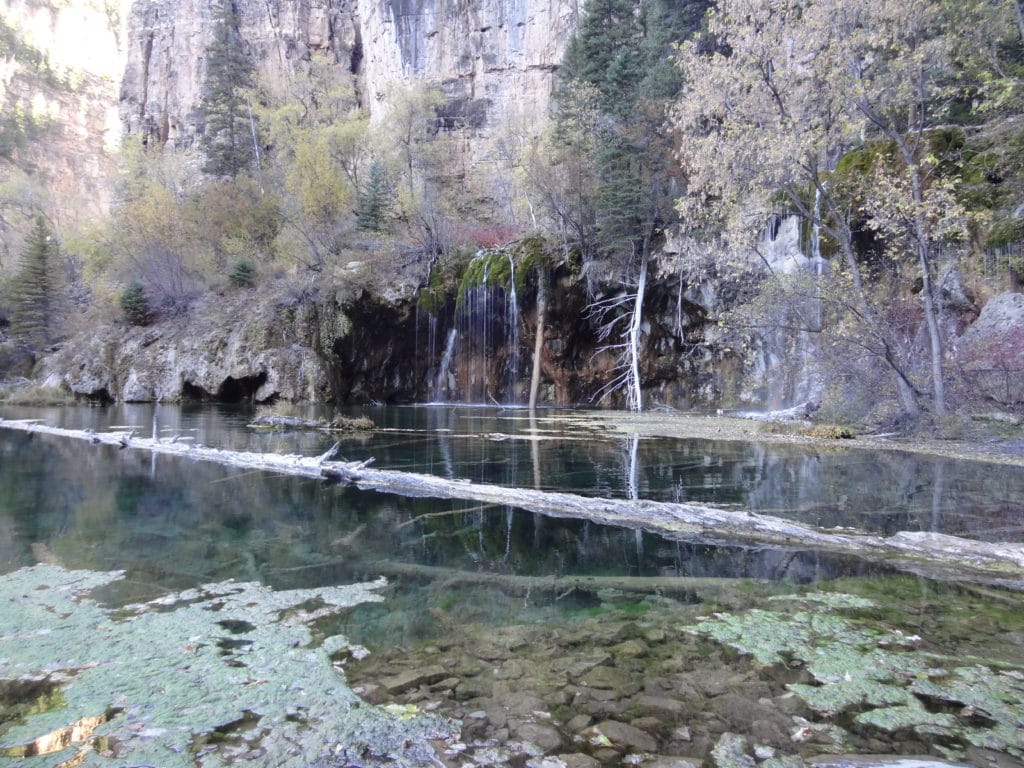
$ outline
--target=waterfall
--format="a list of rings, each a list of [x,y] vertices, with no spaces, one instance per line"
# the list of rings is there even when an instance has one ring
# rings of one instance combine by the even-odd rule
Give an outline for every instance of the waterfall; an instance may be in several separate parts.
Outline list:
[[[515,264],[513,254],[500,251],[483,251],[478,254],[468,267],[460,293],[456,323],[462,340],[458,348],[457,365],[462,398],[469,402],[484,403],[515,402],[520,366],[520,310],[515,289]]]
[[[818,373],[816,369],[816,357],[818,350],[817,333],[821,328],[823,320],[823,300],[818,296],[814,296],[809,299],[811,306],[807,313],[806,328],[799,333],[797,352],[800,356],[800,364],[789,405],[793,405],[817,399],[821,388]],[[809,263],[805,268],[814,275],[814,289],[820,291],[820,280],[825,270],[825,263],[821,255],[820,240],[821,190],[816,188],[815,193],[809,245],[808,243]]]
[[[436,402],[442,402],[446,401],[450,386],[451,366],[458,335],[458,329],[454,326],[449,330],[443,355],[439,366],[432,399]]]
[[[816,399],[820,393],[820,378],[816,369],[818,334],[822,321],[822,302],[814,296],[804,298],[794,297],[778,310],[787,316],[777,318],[779,328],[767,333],[764,338],[762,375],[766,387],[765,404],[773,408],[787,407]],[[761,255],[776,276],[810,275],[815,284],[826,271],[826,262],[820,253],[820,192],[816,192],[807,243],[803,239],[804,218],[796,214],[773,215],[769,220],[761,240]],[[799,329],[787,331],[786,327]]]
[[[474,263],[481,263],[482,271],[479,283],[465,287],[458,323],[463,340],[462,351],[466,357],[465,364],[466,375],[465,390],[461,394],[467,402],[486,402],[488,393],[488,362],[492,355],[492,326],[494,321],[492,306],[492,289],[489,284],[491,263],[489,253],[485,252],[475,256]],[[469,272],[473,271],[472,263]]]
[[[506,312],[507,344],[509,349],[508,364],[508,379],[507,398],[510,403],[515,403],[516,399],[515,389],[519,379],[519,346],[520,342],[519,329],[520,322],[515,283],[515,265],[513,255],[509,252],[507,256],[510,267],[510,276],[509,285],[506,295]]]

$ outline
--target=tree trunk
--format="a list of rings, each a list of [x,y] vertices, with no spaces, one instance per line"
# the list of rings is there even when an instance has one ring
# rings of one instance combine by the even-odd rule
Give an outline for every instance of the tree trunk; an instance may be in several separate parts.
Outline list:
[[[646,288],[650,242],[649,232],[644,239],[639,276],[632,318],[629,330],[629,353],[630,369],[627,393],[630,407],[634,412],[640,412],[643,406],[640,373],[640,336],[644,296]]]
[[[536,408],[541,372],[541,360],[543,351],[548,287],[547,271],[541,266],[538,270],[537,308],[537,321],[529,399],[529,408],[532,412]]]
[[[943,348],[930,272],[930,250],[926,242],[920,242],[919,247],[919,264],[923,278],[922,296],[930,344],[931,372],[933,395],[933,406],[936,415],[941,416],[946,415],[946,408],[942,367]]]
[[[880,323],[873,309],[868,303],[861,273],[852,244],[852,234],[848,226],[844,225],[840,227],[830,227],[826,228],[839,243],[853,283],[854,291],[854,303],[863,320],[871,329],[882,345],[884,351],[882,358],[896,377],[897,390],[902,409],[909,415],[916,416],[920,411],[917,394],[904,371],[888,332]],[[841,211],[837,210],[835,202],[819,182],[815,189],[822,191],[822,199],[826,204],[832,217],[838,221],[843,221]]]
[[[933,263],[928,225],[920,212],[924,203],[924,191],[920,167],[915,154],[902,135],[892,130],[889,135],[896,141],[910,177],[912,196],[915,207],[913,219],[914,235],[917,241],[918,262],[923,282],[921,294],[929,340],[933,403],[935,415],[942,416],[946,414],[946,408],[942,367],[943,347],[931,275]]]

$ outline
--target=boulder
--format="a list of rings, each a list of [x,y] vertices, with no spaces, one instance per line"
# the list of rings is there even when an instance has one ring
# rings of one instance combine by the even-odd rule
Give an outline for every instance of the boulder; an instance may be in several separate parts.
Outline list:
[[[959,364],[970,382],[985,396],[994,401],[1005,404],[1024,403],[1024,293],[1004,293],[990,299],[984,306],[978,318],[955,343],[955,351]]]
[[[30,379],[35,362],[34,356],[28,347],[7,338],[0,331],[0,381],[16,379]]]
[[[634,749],[644,752],[654,752],[657,748],[657,742],[653,737],[641,730],[628,724],[613,720],[605,720],[583,732],[584,738],[601,741],[605,739],[613,745]]]

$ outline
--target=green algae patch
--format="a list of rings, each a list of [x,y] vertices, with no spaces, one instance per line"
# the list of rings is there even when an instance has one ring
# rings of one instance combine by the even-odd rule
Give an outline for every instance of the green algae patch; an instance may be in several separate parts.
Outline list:
[[[82,760],[92,765],[222,766],[237,760],[280,766],[306,766],[313,762],[415,765],[431,762],[433,751],[426,741],[452,737],[453,726],[437,717],[394,713],[365,704],[352,692],[327,655],[346,645],[342,637],[314,643],[311,623],[361,603],[381,601],[380,583],[302,590],[275,591],[256,583],[216,583],[112,612],[90,598],[88,593],[121,577],[120,572],[96,573],[40,565],[0,577],[0,687],[11,692],[23,688],[45,706],[6,706],[0,710],[0,765],[47,766]]]
[[[769,602],[787,602],[800,608],[791,613],[753,609],[741,614],[720,614],[701,620],[695,630],[754,658],[760,664],[803,668],[811,680],[786,686],[824,718],[850,717],[854,726],[875,728],[886,732],[911,731],[921,736],[941,739],[955,750],[970,745],[1007,752],[1018,757],[1024,755],[1024,675],[1018,670],[996,670],[984,665],[938,668],[936,655],[919,650],[920,637],[876,626],[855,614],[875,605],[863,597],[832,593],[770,597]]]

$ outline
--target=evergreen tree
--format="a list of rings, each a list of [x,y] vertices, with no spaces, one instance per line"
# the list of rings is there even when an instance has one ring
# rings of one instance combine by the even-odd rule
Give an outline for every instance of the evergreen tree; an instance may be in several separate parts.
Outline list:
[[[245,90],[254,85],[254,67],[243,51],[238,31],[237,13],[232,2],[226,0],[216,27],[214,39],[207,49],[207,68],[206,89],[201,107],[205,122],[201,145],[206,157],[204,170],[212,175],[233,177],[250,168],[256,156],[254,119],[245,96]]]
[[[672,215],[672,190],[677,188],[678,163],[673,156],[672,138],[664,128],[667,110],[683,83],[673,59],[674,46],[696,30],[709,3],[697,0],[596,0],[588,4],[576,35],[570,43],[560,69],[560,99],[568,105],[570,92],[581,83],[595,91],[601,116],[596,125],[587,128],[597,133],[596,174],[600,181],[594,200],[597,249],[607,254],[633,254],[654,229]],[[572,116],[562,113],[556,119],[565,124]],[[562,132],[565,143],[574,143],[574,138]]]
[[[12,283],[12,323],[14,332],[33,345],[43,346],[52,339],[57,306],[56,295],[57,280],[54,272],[58,253],[57,244],[43,218],[39,215],[27,239],[21,257],[20,267]]]
[[[359,228],[380,232],[385,229],[385,215],[388,202],[388,192],[384,166],[378,159],[374,159],[370,166],[368,179],[360,193],[359,206],[357,214]]]

